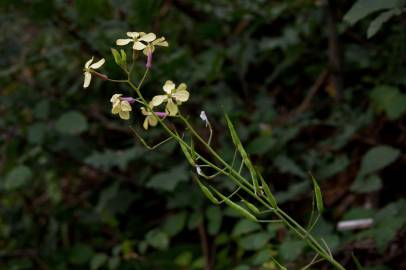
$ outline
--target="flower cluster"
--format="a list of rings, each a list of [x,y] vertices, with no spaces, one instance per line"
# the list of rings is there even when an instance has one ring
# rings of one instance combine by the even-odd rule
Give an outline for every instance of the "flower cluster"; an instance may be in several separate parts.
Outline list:
[[[189,99],[189,93],[186,84],[182,83],[177,87],[171,80],[167,80],[163,86],[163,90],[165,94],[154,96],[148,104],[143,97],[139,95],[137,99],[130,97],[126,97],[121,94],[114,94],[109,101],[112,103],[112,114],[117,115],[122,119],[126,120],[130,119],[130,112],[132,112],[132,104],[136,102],[143,104],[144,106],[140,108],[141,114],[145,116],[143,124],[144,130],[155,126],[159,123],[159,118],[164,119],[170,116],[172,117],[177,115],[179,111],[178,106]],[[152,56],[157,46],[168,47],[169,45],[164,37],[157,38],[154,33],[136,32],[127,32],[127,38],[117,39],[116,46],[125,46],[131,43],[133,51],[142,51],[147,57],[147,64],[146,62],[147,72],[152,66]],[[87,88],[90,84],[93,75],[105,80],[116,82],[129,82],[131,70],[123,69],[127,72],[128,80],[114,80],[110,79],[105,75],[94,70],[101,67],[105,62],[104,58],[93,64],[93,57],[87,61],[84,67],[84,82],[83,87]],[[126,58],[125,52],[121,49],[120,60],[116,62],[127,61],[122,57]],[[165,111],[157,111],[153,108],[165,104]],[[112,50],[116,60],[114,53],[115,49]]]

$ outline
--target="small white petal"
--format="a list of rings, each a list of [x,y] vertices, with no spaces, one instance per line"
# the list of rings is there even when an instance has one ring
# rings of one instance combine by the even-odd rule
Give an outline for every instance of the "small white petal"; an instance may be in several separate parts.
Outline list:
[[[180,90],[182,91],[178,91],[172,94],[172,97],[174,97],[176,101],[184,102],[188,100],[189,98],[189,92],[185,90]]]
[[[205,122],[206,126],[207,127],[209,123],[207,116],[205,112],[206,111],[201,111],[200,116],[201,119]]]
[[[138,41],[134,43],[133,48],[135,50],[143,50],[146,46],[146,45]]]
[[[123,95],[121,94],[115,94],[111,97],[110,102],[115,103],[120,101],[119,98]]]
[[[116,45],[121,46],[127,45],[128,44],[134,40],[131,39],[120,39],[116,40]]]
[[[121,101],[121,105],[120,103],[121,109],[123,111],[128,111],[126,112],[131,111],[132,111],[132,108],[128,101]]]
[[[196,170],[198,174],[198,175],[203,176],[203,173],[199,165],[196,165]]]
[[[117,102],[113,104],[112,110],[112,114],[118,114],[120,111],[120,102]]]
[[[178,112],[178,106],[171,100],[173,99],[168,99],[168,104],[167,102],[166,109],[167,111],[170,116],[175,116]]]
[[[128,111],[120,111],[119,114],[120,118],[124,120],[128,120],[130,117],[130,115]]]
[[[92,63],[94,58],[93,57],[85,63],[85,68],[89,68],[90,64]]]
[[[98,69],[99,68],[105,63],[105,59],[103,57],[102,59],[95,63],[91,65],[90,64],[90,68],[94,69]]]
[[[128,34],[126,35],[132,38],[136,38],[140,36],[140,33],[136,32],[129,32],[125,33]]]
[[[152,105],[154,106],[158,106],[168,99],[169,98],[165,95],[156,95],[158,96],[154,96],[151,102]]]
[[[155,40],[156,39],[156,35],[153,33],[149,33],[145,35],[144,35],[138,39],[141,41],[151,42]]]
[[[147,130],[148,130],[149,121],[148,120],[148,116],[147,116],[144,121],[143,124],[144,129]]]
[[[83,88],[87,88],[90,84],[92,76],[90,72],[85,72],[84,75],[84,81]]]
[[[175,85],[171,80],[167,80],[164,85],[163,88],[164,91],[168,94],[170,94],[171,93],[174,88],[175,90]]]

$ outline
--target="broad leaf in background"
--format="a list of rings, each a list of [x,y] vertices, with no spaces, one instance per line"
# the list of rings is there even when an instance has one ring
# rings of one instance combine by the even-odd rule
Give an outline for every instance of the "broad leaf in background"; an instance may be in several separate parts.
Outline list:
[[[370,14],[374,13],[374,12],[382,10],[395,8],[402,4],[402,0],[357,0],[350,9],[344,16],[344,20],[352,25]]]
[[[395,120],[397,119],[406,113],[406,94],[401,93],[398,88],[391,86],[385,85],[381,85],[374,88],[370,94],[370,98],[372,103],[378,111],[384,111],[390,120]]]
[[[367,30],[367,37],[370,38],[374,36],[381,28],[383,24],[390,20],[392,17],[397,16],[398,16],[404,12],[404,10],[397,8],[396,8],[385,12],[383,12],[376,17],[370,24]]]
[[[169,191],[173,191],[179,183],[187,181],[189,178],[189,176],[185,165],[182,164],[175,167],[165,172],[159,173],[152,177],[148,183],[147,182],[147,187],[153,188],[159,190]]]
[[[24,165],[19,165],[21,166],[14,167],[6,176],[3,183],[3,188],[8,191],[14,190],[22,187],[27,184],[27,183],[32,177],[32,172],[30,168]]]
[[[59,117],[55,124],[55,128],[61,133],[71,135],[77,135],[87,130],[88,126],[87,120],[83,114],[77,111],[70,111],[65,113]]]

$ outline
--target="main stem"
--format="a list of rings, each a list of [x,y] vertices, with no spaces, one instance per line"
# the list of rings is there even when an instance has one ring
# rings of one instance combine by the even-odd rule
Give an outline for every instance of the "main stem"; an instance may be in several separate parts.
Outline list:
[[[314,237],[292,218],[281,209],[279,207],[275,209],[269,204],[252,191],[252,184],[248,181],[229,164],[201,137],[184,117],[181,114],[180,117],[190,131],[205,147],[227,170],[225,170],[219,167],[198,154],[199,159],[219,172],[227,176],[264,206],[272,210],[275,215],[283,221],[283,223],[307,243],[310,247],[333,265],[340,270],[345,270],[345,268],[330,255],[320,244]],[[161,125],[165,130],[172,137],[180,144],[186,147],[189,151],[193,149],[188,144],[166,125],[166,123],[159,117],[155,113],[149,106],[148,103],[139,90],[147,76],[149,69],[147,69],[137,87],[132,83],[129,76],[128,80],[126,81],[135,92],[141,100],[143,104],[158,120]]]

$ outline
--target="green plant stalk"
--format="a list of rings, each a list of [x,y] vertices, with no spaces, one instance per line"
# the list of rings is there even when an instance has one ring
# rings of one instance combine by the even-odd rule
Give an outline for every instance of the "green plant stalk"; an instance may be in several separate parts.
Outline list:
[[[197,153],[198,157],[209,166],[227,176],[263,205],[273,211],[275,215],[283,221],[283,223],[307,243],[310,247],[333,265],[340,270],[344,270],[346,269],[324,250],[316,239],[310,234],[299,224],[281,209],[280,208],[274,209],[266,202],[251,190],[253,188],[251,183],[248,181],[237,172],[224,160],[217,153],[195,130],[187,120],[181,114],[180,117],[190,131],[220,163],[231,173],[226,173],[226,171],[206,159]],[[147,69],[137,87],[130,80],[130,78],[126,81],[136,93],[141,100],[143,104],[158,120],[158,121],[165,130],[172,137],[180,144],[186,147],[187,149],[192,150],[188,144],[167,126],[163,120],[155,114],[155,112],[149,107],[148,103],[141,93],[140,89],[148,73],[148,69]]]

